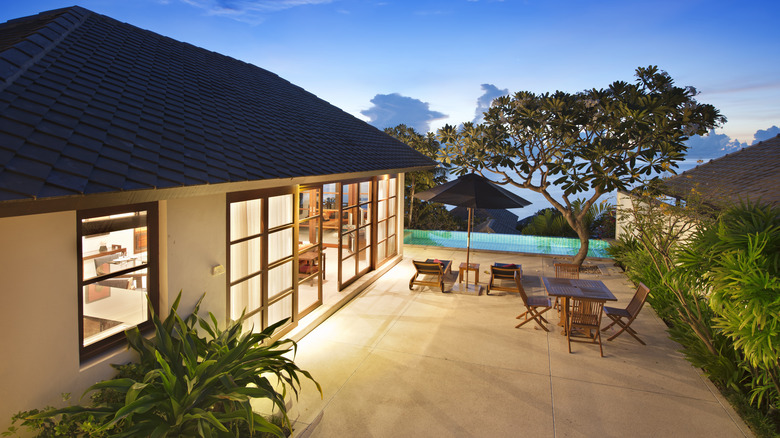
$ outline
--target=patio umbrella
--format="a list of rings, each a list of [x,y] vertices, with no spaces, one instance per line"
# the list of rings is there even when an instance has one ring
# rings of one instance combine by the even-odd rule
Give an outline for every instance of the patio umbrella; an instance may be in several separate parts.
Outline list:
[[[468,208],[467,260],[466,264],[470,267],[470,240],[474,208],[491,209],[520,208],[530,205],[530,202],[483,177],[474,173],[461,176],[455,180],[416,194],[415,197],[427,201]],[[468,289],[468,274],[470,270],[466,269],[466,284]]]

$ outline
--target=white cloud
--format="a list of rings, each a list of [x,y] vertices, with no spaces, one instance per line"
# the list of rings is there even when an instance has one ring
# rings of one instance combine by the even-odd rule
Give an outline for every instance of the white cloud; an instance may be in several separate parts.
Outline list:
[[[384,95],[378,94],[370,102],[374,105],[366,110],[361,111],[361,114],[369,118],[369,123],[380,129],[396,126],[400,124],[404,124],[415,129],[418,133],[428,133],[432,121],[441,119],[447,117],[447,115],[439,112],[430,110],[429,103],[401,95],[397,93]]]
[[[208,15],[221,16],[234,19],[240,21],[255,24],[262,22],[265,18],[264,15],[271,13],[298,7],[332,3],[333,0],[180,0],[186,4],[205,10]]]
[[[765,130],[758,130],[754,135],[754,143],[761,141],[770,139],[780,134],[780,128],[773,125],[772,127]]]
[[[475,116],[473,120],[474,123],[481,123],[484,118],[484,114],[490,107],[494,99],[499,97],[509,95],[509,89],[500,89],[491,84],[482,84],[481,87],[484,93],[477,99],[477,107],[475,111]]]

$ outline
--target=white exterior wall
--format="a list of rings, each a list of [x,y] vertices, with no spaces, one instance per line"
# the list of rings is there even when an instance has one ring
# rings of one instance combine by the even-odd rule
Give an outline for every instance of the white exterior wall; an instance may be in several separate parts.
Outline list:
[[[75,404],[89,385],[112,376],[115,371],[106,364],[128,362],[132,356],[124,348],[83,366],[79,361],[77,303],[78,295],[77,266],[80,261],[76,252],[77,230],[76,211],[5,218],[0,218],[0,298],[4,315],[0,320],[0,395],[0,430],[7,430],[12,415],[21,410],[63,405],[60,393],[70,393]]]
[[[617,239],[627,232],[626,228],[628,222],[624,212],[632,210],[633,206],[632,207],[631,195],[625,194],[619,191],[617,192],[616,211],[616,233],[615,238]]]
[[[628,222],[631,220],[625,212],[634,210],[633,202],[637,199],[633,195],[618,192],[617,199],[616,239],[626,234],[630,234],[628,230]],[[679,230],[684,226],[687,230],[679,234],[678,241],[683,242],[690,238],[697,229],[697,224],[688,219],[683,216],[674,216],[669,213],[666,213],[667,222],[666,227],[674,227]],[[640,209],[648,206],[643,203],[638,205]],[[658,209],[654,211],[658,214]]]
[[[220,323],[225,322],[228,316],[226,310],[227,302],[225,274],[212,276],[212,267],[219,265],[226,267],[227,262],[226,251],[226,195],[215,195],[166,201],[167,233],[160,233],[161,247],[167,246],[167,268],[160,271],[167,271],[167,279],[161,278],[161,296],[167,297],[167,303],[161,303],[161,310],[167,310],[174,301],[178,293],[182,290],[182,298],[179,309],[180,314],[190,314],[200,296],[206,293],[199,315],[207,317],[209,311],[215,315]],[[161,208],[161,222],[163,216]]]
[[[0,218],[0,308],[4,309],[0,324],[0,431],[6,430],[13,414],[22,410],[63,405],[61,393],[71,393],[71,403],[78,403],[84,390],[98,381],[113,377],[115,370],[108,364],[129,362],[134,356],[123,346],[81,364],[79,363],[77,301],[78,293],[77,266],[80,261],[77,252],[77,220],[75,211],[58,213]],[[212,312],[221,323],[227,319],[225,274],[212,276],[212,266],[226,264],[226,202],[224,194],[165,201],[159,202],[160,220],[160,311],[164,314],[179,292],[183,291],[179,312],[188,315],[203,292],[207,292],[202,308],[202,316]]]

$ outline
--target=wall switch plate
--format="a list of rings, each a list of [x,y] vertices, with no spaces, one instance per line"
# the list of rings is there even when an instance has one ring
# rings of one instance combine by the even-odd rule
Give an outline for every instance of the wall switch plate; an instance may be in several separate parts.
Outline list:
[[[212,267],[212,275],[215,276],[221,275],[225,273],[225,268],[224,266],[220,264]]]

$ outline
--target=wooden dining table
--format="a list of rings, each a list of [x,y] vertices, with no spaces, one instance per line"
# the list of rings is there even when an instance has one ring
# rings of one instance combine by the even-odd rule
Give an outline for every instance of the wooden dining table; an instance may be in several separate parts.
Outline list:
[[[546,291],[549,296],[561,298],[562,303],[561,324],[564,328],[564,335],[567,330],[569,303],[569,298],[580,298],[606,302],[607,301],[617,301],[617,299],[601,280],[570,279],[566,278],[544,277],[542,279]]]

